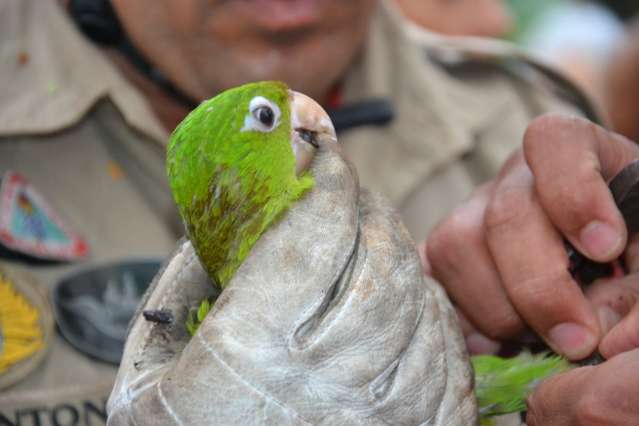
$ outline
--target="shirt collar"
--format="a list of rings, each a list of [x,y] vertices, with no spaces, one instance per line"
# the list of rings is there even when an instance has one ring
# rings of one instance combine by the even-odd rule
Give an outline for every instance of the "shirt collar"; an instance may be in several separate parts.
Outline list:
[[[436,135],[437,142],[428,143],[429,162],[435,164],[446,160],[456,152],[464,150],[472,143],[473,131],[492,121],[508,99],[504,98],[505,91],[494,94],[488,99],[475,92],[483,90],[481,85],[473,84],[452,75],[437,61],[429,57],[432,53],[443,51],[439,46],[440,36],[417,27],[404,18],[392,0],[381,0],[366,45],[359,59],[346,78],[343,87],[343,98],[345,103],[357,102],[368,97],[382,97],[392,101],[397,115],[391,126],[391,132],[396,140],[412,144],[416,141],[423,145],[424,140],[414,135]],[[415,32],[421,33],[422,37],[416,37]],[[452,54],[455,49],[448,49]]]
[[[168,135],[155,116],[144,98],[115,68],[100,51],[81,35],[57,3],[53,0],[10,0],[0,14],[0,73],[3,77],[0,81],[0,136],[28,134],[46,134],[67,128],[80,121],[97,102],[103,99],[109,99],[120,112],[127,124],[159,143],[166,143]]]

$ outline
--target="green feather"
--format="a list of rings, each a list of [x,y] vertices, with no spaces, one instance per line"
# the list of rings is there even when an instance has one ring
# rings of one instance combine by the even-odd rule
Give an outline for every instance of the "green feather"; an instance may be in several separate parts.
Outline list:
[[[526,399],[540,382],[551,376],[568,370],[571,366],[563,357],[546,353],[534,354],[523,352],[514,358],[503,358],[496,356],[488,355],[472,356],[471,360],[475,373],[475,391],[478,402],[480,418],[482,418],[482,424],[487,425],[491,424],[489,419],[494,416],[523,411],[526,407]]]

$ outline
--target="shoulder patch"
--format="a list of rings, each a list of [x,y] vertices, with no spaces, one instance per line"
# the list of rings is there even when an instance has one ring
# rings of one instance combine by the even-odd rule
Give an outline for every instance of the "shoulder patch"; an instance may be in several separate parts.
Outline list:
[[[45,200],[23,176],[13,171],[7,171],[2,177],[0,184],[0,243],[10,250],[26,255],[42,259],[60,261],[70,261],[85,257],[88,253],[88,247],[85,241],[66,226]]]

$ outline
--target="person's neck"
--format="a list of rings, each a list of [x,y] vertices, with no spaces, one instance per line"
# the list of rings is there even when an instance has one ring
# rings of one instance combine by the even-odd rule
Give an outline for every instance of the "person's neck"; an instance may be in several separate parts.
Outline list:
[[[132,84],[143,94],[159,121],[168,132],[172,132],[175,127],[180,123],[189,112],[189,108],[185,106],[173,98],[157,85],[150,80],[126,59],[126,57],[116,50],[107,47],[104,51],[113,64],[119,69],[128,81]]]
[[[159,121],[168,132],[172,132],[175,128],[186,116],[190,112],[190,108],[185,105],[174,98],[159,86],[149,79],[132,64],[128,60],[124,55],[117,50],[112,48],[104,48],[104,51],[109,59],[120,71],[125,77],[132,84],[143,94]],[[337,109],[341,103],[339,85],[337,85],[330,92],[318,99],[323,107]]]

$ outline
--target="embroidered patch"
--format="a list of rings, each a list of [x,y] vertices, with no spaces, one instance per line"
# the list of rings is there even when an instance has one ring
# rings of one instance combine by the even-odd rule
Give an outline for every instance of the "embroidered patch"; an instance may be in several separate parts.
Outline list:
[[[83,271],[73,273],[55,284],[49,294],[59,331],[73,347],[90,356],[115,365],[120,363],[126,339],[128,327],[147,288],[160,268],[161,260],[127,260],[97,267],[92,267]],[[166,316],[171,317],[170,311]]]
[[[18,383],[35,370],[45,359],[54,334],[54,321],[48,298],[41,292],[41,288],[31,275],[21,268],[17,269],[3,264],[0,268],[0,331],[2,343],[0,349],[0,396],[4,389]],[[0,424],[3,424],[2,420],[3,408],[0,401]]]
[[[27,299],[14,288],[12,283],[0,274],[0,298],[3,302],[0,307],[0,374],[4,373],[7,369],[32,355],[43,348],[43,332],[40,324],[39,313],[36,307],[32,306]]]
[[[44,199],[26,179],[17,172],[7,171],[0,182],[0,243],[9,249],[17,252],[42,259],[66,261],[76,260],[88,255],[88,248],[85,241],[66,227],[62,221],[54,212]]]

